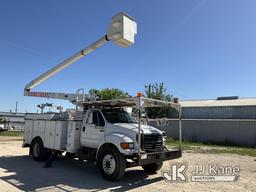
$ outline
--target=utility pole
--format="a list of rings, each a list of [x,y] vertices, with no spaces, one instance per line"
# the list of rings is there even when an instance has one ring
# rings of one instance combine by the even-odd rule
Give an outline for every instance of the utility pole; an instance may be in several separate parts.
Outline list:
[[[18,111],[18,101],[16,101],[15,109],[15,113],[19,112]]]

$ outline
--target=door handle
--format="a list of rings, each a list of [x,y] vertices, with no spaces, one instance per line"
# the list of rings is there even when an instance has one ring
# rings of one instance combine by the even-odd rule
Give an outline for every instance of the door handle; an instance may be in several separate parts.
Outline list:
[[[100,129],[100,132],[104,132],[104,129]]]

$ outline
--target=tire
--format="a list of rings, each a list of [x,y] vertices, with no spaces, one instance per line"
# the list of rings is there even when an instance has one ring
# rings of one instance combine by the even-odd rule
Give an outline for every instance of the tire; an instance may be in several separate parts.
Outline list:
[[[126,161],[124,157],[118,150],[118,149],[111,147],[110,149],[110,147],[103,150],[102,151],[99,155],[99,157],[97,161],[97,163],[101,171],[101,173],[104,179],[110,181],[115,181],[119,180],[123,177],[126,167]]]
[[[150,173],[155,173],[161,169],[163,164],[163,162],[158,162],[160,163],[155,163],[142,166],[142,168],[143,168],[145,172]]]
[[[49,154],[45,148],[44,149],[43,142],[40,140],[42,139],[37,139],[33,141],[31,147],[31,152],[33,157],[35,161],[41,161],[46,160],[49,156]]]

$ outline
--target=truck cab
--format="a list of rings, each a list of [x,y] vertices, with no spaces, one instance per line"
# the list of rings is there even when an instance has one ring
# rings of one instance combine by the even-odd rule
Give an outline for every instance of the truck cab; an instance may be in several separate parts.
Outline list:
[[[87,111],[84,119],[83,119],[81,135],[81,145],[87,147],[96,148],[96,149],[105,143],[111,143],[115,145],[122,154],[128,155],[132,155],[136,153],[137,149],[136,140],[138,136],[138,122],[127,112],[121,108],[115,108],[113,109],[92,109]],[[147,138],[146,144],[144,140],[143,151],[151,152],[163,149],[165,139],[162,131],[148,125],[141,125],[142,136],[148,137]],[[149,143],[154,141],[154,145]]]

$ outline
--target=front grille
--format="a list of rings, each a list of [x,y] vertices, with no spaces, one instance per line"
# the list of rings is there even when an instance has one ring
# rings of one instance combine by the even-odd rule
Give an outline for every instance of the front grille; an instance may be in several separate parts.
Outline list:
[[[158,134],[143,134],[141,135],[142,139],[141,137],[141,142],[142,150],[144,150],[146,152],[151,152],[158,151],[163,149],[163,140],[162,135]]]

